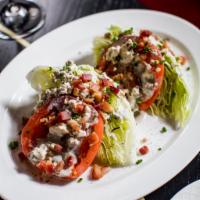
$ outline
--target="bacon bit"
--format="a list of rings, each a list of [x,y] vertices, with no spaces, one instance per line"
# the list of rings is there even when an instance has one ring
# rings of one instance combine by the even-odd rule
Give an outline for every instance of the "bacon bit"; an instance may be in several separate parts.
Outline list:
[[[169,42],[166,40],[164,40],[163,44],[163,48],[169,48]]]
[[[105,102],[100,103],[100,109],[105,112],[109,113],[113,112],[113,108],[108,102],[104,101]]]
[[[67,124],[74,130],[76,131],[80,131],[80,126],[77,121],[73,120],[69,120]]]
[[[89,136],[88,139],[89,145],[90,147],[98,143],[99,142],[99,138],[97,134],[95,134],[97,133],[93,131]]]
[[[185,56],[179,56],[179,58],[178,62],[182,65],[184,65],[185,64],[187,60]]]
[[[78,84],[82,83],[82,80],[80,79],[76,79],[72,81],[72,84],[75,86],[80,85]]]
[[[96,164],[94,164],[91,172],[91,179],[96,180],[100,179],[101,178],[108,172],[110,168],[108,167],[100,166]]]
[[[116,94],[120,93],[119,92],[119,88],[112,86],[110,86],[111,91]]]
[[[148,30],[141,30],[140,32],[140,36],[141,38],[146,37],[150,37],[148,36],[152,35],[152,32]]]
[[[73,94],[74,96],[78,96],[80,91],[81,90],[75,87],[73,90]]]
[[[93,96],[97,102],[100,102],[101,101],[103,96],[102,92],[98,91],[94,93]]]
[[[58,115],[58,122],[64,122],[68,121],[71,117],[71,112],[70,112],[66,110],[65,111],[59,112]]]
[[[143,48],[145,46],[143,41],[141,41],[138,43],[138,47]]]
[[[59,144],[55,144],[54,149],[53,150],[57,153],[61,153],[63,149],[63,147]]]
[[[90,74],[82,74],[81,78],[83,82],[88,82],[92,80],[92,75]]]
[[[64,161],[60,161],[60,163],[59,161],[55,168],[55,171],[59,172],[60,171],[63,169],[65,164]]]
[[[104,79],[100,80],[103,81],[101,83],[103,87],[108,86],[113,86],[113,83],[108,79]]]
[[[124,76],[122,73],[120,73],[118,74],[114,76],[113,75],[113,80],[118,81],[123,80]]]
[[[18,155],[20,161],[22,162],[26,160],[27,160],[27,159],[23,152],[20,152]]]
[[[144,155],[148,153],[149,151],[149,150],[148,146],[145,145],[143,146],[139,149],[139,153],[142,155]]]
[[[83,112],[85,107],[84,104],[79,104],[81,103],[75,105],[75,111],[79,113],[82,113]]]
[[[89,104],[90,104],[94,103],[94,99],[92,98],[85,98],[84,101]]]

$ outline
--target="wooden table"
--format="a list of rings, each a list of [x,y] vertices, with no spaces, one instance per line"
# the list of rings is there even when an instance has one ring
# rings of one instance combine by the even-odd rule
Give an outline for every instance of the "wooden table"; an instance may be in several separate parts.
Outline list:
[[[143,8],[145,7],[135,0],[41,0],[37,1],[45,8],[47,14],[45,26],[39,31],[26,39],[31,42],[35,41],[39,37],[61,25],[78,18],[95,13],[104,11],[108,10],[128,8]],[[200,153],[193,160],[186,168],[170,181],[163,186],[152,193],[145,197],[146,200],[168,200],[177,192],[182,188],[188,184],[196,180],[200,179]],[[0,71],[23,49],[21,46],[17,45],[15,41],[8,41],[0,40]],[[164,174],[167,169],[167,165],[165,169],[158,169],[163,171]],[[170,162],[169,165],[173,165],[173,161]],[[150,180],[146,180],[147,183]]]

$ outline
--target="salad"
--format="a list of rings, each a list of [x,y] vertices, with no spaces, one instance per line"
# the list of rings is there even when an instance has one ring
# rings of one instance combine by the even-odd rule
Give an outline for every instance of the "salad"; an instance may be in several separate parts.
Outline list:
[[[108,171],[109,167],[120,167],[132,165],[137,153],[144,155],[149,152],[148,146],[144,145],[138,149],[136,148],[135,119],[136,114],[141,111],[160,117],[170,122],[173,127],[177,129],[183,127],[190,113],[189,97],[189,93],[185,83],[181,75],[181,69],[187,60],[182,56],[176,56],[170,47],[169,42],[147,30],[143,30],[136,32],[132,28],[124,30],[117,26],[111,26],[103,36],[97,37],[94,41],[93,52],[96,63],[95,67],[86,64],[78,65],[69,61],[62,67],[37,67],[28,73],[27,79],[31,86],[38,93],[38,100],[35,106],[32,114],[22,129],[20,138],[21,142],[22,153],[29,163],[37,169],[43,176],[54,177],[63,180],[73,180],[79,177],[92,165],[91,179],[99,179]],[[11,149],[14,149],[19,144],[15,143],[11,143]],[[167,131],[165,126],[160,130],[161,134]],[[143,159],[138,159],[135,164],[141,163]]]
[[[185,84],[179,72],[180,72],[181,65],[185,64],[186,60],[184,56],[176,56],[170,47],[168,41],[163,39],[157,35],[148,30],[142,30],[138,33],[131,28],[123,31],[119,26],[111,26],[108,31],[104,36],[98,37],[94,40],[94,45],[93,49],[96,63],[98,69],[107,73],[107,75],[120,84],[121,87],[126,91],[126,95],[131,105],[133,110],[137,110],[148,111],[169,121],[175,128],[179,128],[183,126],[189,114],[189,94]]]
[[[114,82],[104,73],[97,73],[94,68],[88,65],[82,65],[78,66],[72,63],[68,63],[62,68],[42,67],[38,67],[32,70],[27,76],[31,86],[39,93],[39,99],[35,108],[34,113],[30,118],[22,130],[21,139],[22,151],[32,165],[36,167],[44,174],[48,176],[54,176],[58,178],[70,179],[74,179],[80,176],[94,161],[104,167],[97,167],[100,165],[95,165],[93,172],[93,178],[98,180],[105,172],[105,166],[124,166],[132,163],[133,156],[134,118],[131,112],[131,109],[122,91],[118,90],[118,84]],[[101,173],[97,172],[101,169]]]

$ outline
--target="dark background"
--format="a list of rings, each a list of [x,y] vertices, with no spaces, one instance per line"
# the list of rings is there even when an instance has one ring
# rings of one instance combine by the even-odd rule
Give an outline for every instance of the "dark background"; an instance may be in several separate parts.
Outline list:
[[[56,28],[57,27],[75,19],[91,14],[108,10],[120,9],[129,8],[148,8],[143,4],[137,0],[40,0],[39,2],[44,8],[47,15],[45,24],[43,28],[39,31],[26,39],[30,42],[32,42],[46,33]],[[200,152],[187,167],[174,178],[163,186],[152,193],[145,197],[146,200],[168,200],[177,192],[182,188],[188,184],[200,178]],[[23,48],[17,44],[13,41],[0,40],[0,70],[2,70]],[[161,169],[164,174],[167,169],[167,165],[165,169]],[[173,166],[173,161],[168,164]],[[156,10],[161,8],[155,7]],[[145,0],[142,1],[144,4]],[[0,4],[1,7],[1,1]],[[145,181],[148,182],[148,180]]]

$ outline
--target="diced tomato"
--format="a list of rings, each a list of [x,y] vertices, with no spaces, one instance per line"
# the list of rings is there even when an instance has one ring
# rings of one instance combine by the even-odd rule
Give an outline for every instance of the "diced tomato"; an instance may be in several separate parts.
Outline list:
[[[59,112],[58,115],[58,120],[57,118],[58,122],[67,122],[71,117],[71,112],[66,110],[65,111]]]
[[[141,30],[140,32],[140,36],[141,38],[146,37],[150,37],[148,36],[152,35],[152,32],[148,30]]]
[[[92,80],[92,75],[90,74],[82,74],[81,78],[83,82],[88,82]]]
[[[119,88],[112,86],[110,86],[111,91],[115,93],[116,94],[120,93],[119,92]]]
[[[108,79],[104,79],[100,80],[102,81],[102,86],[104,87],[109,86],[113,86],[113,83]]]
[[[92,169],[91,176],[91,177],[93,180],[97,180],[103,177],[109,170],[109,168],[107,167],[102,166],[95,164],[94,165]]]
[[[149,151],[149,150],[148,146],[145,145],[140,148],[139,149],[140,154],[143,155],[147,154]]]

